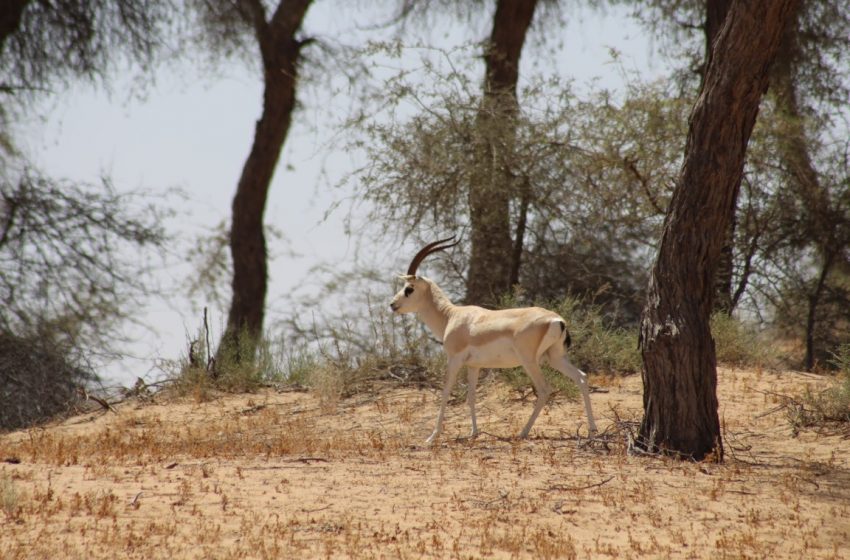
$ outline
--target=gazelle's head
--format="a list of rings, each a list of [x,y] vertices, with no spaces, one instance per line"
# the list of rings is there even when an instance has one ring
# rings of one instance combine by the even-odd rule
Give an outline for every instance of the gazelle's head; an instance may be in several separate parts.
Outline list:
[[[422,248],[414,257],[411,262],[406,275],[402,276],[405,286],[395,295],[390,304],[391,309],[397,313],[414,313],[420,311],[425,304],[430,300],[430,284],[422,278],[416,276],[416,272],[421,262],[432,253],[450,248],[458,244],[459,240],[448,244],[456,238],[452,237],[431,243]]]

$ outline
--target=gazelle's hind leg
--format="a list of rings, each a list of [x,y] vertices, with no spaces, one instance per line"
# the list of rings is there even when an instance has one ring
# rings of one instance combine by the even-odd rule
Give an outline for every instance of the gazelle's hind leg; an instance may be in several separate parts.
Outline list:
[[[467,376],[468,385],[467,386],[467,402],[470,409],[472,429],[471,430],[470,437],[474,438],[478,435],[478,431],[475,407],[476,403],[476,389],[480,370],[477,368],[468,367]]]
[[[537,362],[530,360],[523,360],[523,366],[531,379],[536,391],[537,395],[533,412],[526,425],[520,433],[520,438],[526,438],[533,426],[538,416],[547,402],[552,393],[552,388],[545,378],[541,369]]]
[[[549,350],[548,355],[550,366],[557,370],[575,382],[581,392],[588,420],[588,429],[591,434],[597,432],[597,428],[595,422],[589,396],[589,388],[586,374],[574,366],[560,348],[556,347]]]

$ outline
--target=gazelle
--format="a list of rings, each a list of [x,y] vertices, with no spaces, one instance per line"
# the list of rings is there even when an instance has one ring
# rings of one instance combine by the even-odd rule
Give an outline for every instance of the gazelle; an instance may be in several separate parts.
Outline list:
[[[433,281],[416,275],[418,266],[428,255],[457,245],[454,236],[425,245],[413,258],[406,275],[402,277],[405,282],[404,287],[393,297],[390,307],[395,313],[416,313],[438,339],[442,340],[448,361],[440,408],[434,431],[425,442],[432,443],[441,433],[448,398],[461,368],[467,365],[468,375],[468,393],[467,400],[471,415],[471,437],[477,436],[478,432],[475,409],[476,387],[481,368],[508,368],[522,366],[533,382],[537,396],[533,411],[519,437],[526,438],[553,391],[540,369],[541,360],[576,382],[582,395],[590,433],[597,431],[592,411],[586,374],[575,367],[566,356],[565,347],[570,346],[570,337],[564,319],[554,312],[537,307],[496,310],[490,310],[475,306],[455,306]]]

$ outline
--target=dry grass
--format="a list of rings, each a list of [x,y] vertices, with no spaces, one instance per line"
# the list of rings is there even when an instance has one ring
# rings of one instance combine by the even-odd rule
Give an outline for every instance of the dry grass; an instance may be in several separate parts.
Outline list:
[[[812,375],[721,370],[719,391],[729,459],[722,466],[629,456],[620,440],[605,446],[582,444],[573,437],[584,419],[581,404],[560,399],[545,410],[527,442],[500,438],[517,433],[532,408],[490,376],[480,391],[479,419],[485,434],[474,441],[454,439],[468,431],[468,413],[462,402],[452,408],[443,442],[434,448],[422,446],[437,412],[435,392],[405,387],[340,398],[331,406],[317,394],[267,392],[197,402],[189,399],[153,404],[125,403],[116,412],[79,417],[51,427],[0,436],[0,516],[4,517],[0,541],[0,558],[78,558],[489,557],[578,558],[846,558],[850,553],[850,441],[841,434],[802,432],[795,438],[777,396],[822,386],[822,380]],[[641,403],[639,377],[593,379],[609,391],[592,395],[602,429],[617,419],[638,420]]]

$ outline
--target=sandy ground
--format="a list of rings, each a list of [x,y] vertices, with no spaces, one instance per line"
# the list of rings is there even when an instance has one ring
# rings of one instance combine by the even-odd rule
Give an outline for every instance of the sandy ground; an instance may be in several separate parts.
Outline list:
[[[445,435],[435,448],[423,445],[436,415],[437,395],[429,389],[388,388],[335,403],[322,402],[312,394],[275,392],[223,397],[207,402],[158,398],[153,403],[125,402],[114,412],[72,418],[62,424],[0,436],[0,558],[302,558],[325,557],[388,558],[850,558],[850,440],[845,433],[803,432],[795,436],[776,394],[799,394],[808,384],[816,389],[826,381],[808,374],[720,370],[719,398],[726,435],[727,460],[720,466],[629,455],[619,435],[608,446],[575,438],[585,432],[582,404],[561,399],[546,407],[528,441],[511,440],[530,414],[531,404],[488,377],[479,389],[479,423],[485,433],[475,440],[462,439],[469,429],[468,411],[461,401],[451,407]],[[641,386],[639,375],[623,379],[592,378],[605,392],[591,394],[601,430],[640,420]]]

